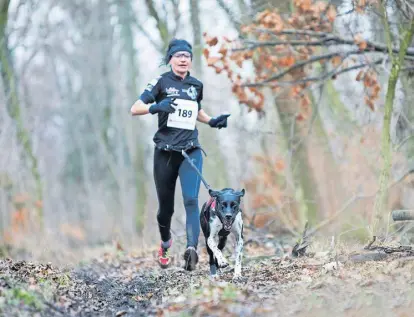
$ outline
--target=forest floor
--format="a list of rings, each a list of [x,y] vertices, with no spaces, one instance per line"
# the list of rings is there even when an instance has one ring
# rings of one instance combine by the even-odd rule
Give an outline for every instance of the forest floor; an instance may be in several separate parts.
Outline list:
[[[271,243],[273,237],[267,237],[267,242],[257,240],[246,243],[242,273],[245,280],[237,283],[232,282],[232,268],[227,269],[215,280],[209,279],[207,257],[204,247],[200,247],[200,262],[196,271],[188,272],[182,269],[178,254],[174,265],[166,270],[159,269],[155,261],[155,249],[134,253],[115,249],[89,261],[69,267],[58,267],[51,263],[40,263],[6,258],[0,259],[0,314],[7,316],[368,316],[395,316],[404,317],[413,316],[414,306],[414,251],[409,247],[405,249],[399,247],[364,250],[364,246],[338,247],[328,250],[312,248],[306,256],[292,257],[290,246]],[[230,246],[226,251],[231,261]]]

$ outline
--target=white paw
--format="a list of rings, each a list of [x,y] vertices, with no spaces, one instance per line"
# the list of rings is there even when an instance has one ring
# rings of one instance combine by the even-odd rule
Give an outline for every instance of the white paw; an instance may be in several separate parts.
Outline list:
[[[239,272],[237,275],[237,273],[233,275],[232,281],[236,283],[245,281],[248,278],[242,277],[242,276]]]
[[[219,278],[218,274],[210,274],[209,277],[210,280],[213,281],[217,280]]]
[[[218,258],[217,261],[218,267],[221,268],[225,268],[229,265],[227,261],[223,258]]]
[[[234,274],[232,280],[234,281],[238,281],[242,279],[242,278],[241,274]]]

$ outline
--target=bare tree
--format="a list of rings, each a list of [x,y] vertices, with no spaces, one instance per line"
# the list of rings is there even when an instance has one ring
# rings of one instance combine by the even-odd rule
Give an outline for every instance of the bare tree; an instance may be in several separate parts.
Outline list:
[[[125,71],[127,75],[126,79],[126,83],[128,100],[133,100],[137,98],[138,94],[138,84],[137,79],[139,76],[139,70],[137,62],[137,53],[134,44],[133,27],[135,24],[134,12],[130,1],[123,1],[117,4],[117,13],[121,27],[122,43],[122,55],[125,55],[126,59]],[[144,225],[144,218],[145,218],[147,194],[146,182],[148,174],[145,167],[145,151],[144,142],[133,142],[128,148],[129,155],[133,162],[131,167],[134,171],[136,190],[136,203],[134,208],[136,209],[135,224],[136,231],[141,235]],[[130,125],[126,133],[128,137],[132,140],[136,139],[145,132],[145,127],[142,118],[135,118],[139,124]]]
[[[36,199],[40,202],[37,206],[38,214],[38,220],[41,227],[43,226],[43,209],[41,206],[43,199],[43,191],[42,182],[38,167],[38,160],[32,146],[32,139],[30,134],[26,127],[22,114],[22,108],[20,104],[19,97],[18,82],[9,50],[7,30],[8,14],[10,0],[2,0],[0,3],[0,57],[1,77],[2,79],[4,92],[6,97],[8,114],[14,120],[17,137],[23,149],[24,156],[27,158],[32,175],[35,182],[36,194]]]

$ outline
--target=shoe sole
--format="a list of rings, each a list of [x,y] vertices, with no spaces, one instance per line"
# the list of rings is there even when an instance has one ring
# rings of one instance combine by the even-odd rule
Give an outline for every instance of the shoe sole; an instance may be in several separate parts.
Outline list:
[[[191,249],[185,251],[184,256],[185,265],[184,267],[187,271],[191,271],[195,270],[196,266],[198,262],[198,255],[196,251]]]
[[[171,264],[171,260],[168,264],[165,265],[158,261],[159,266],[163,269],[169,268]]]

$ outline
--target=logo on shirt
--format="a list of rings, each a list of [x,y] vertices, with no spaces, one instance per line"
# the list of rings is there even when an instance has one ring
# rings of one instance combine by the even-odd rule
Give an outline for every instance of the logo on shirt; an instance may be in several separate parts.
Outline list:
[[[162,76],[159,76],[155,78],[148,83],[146,88],[145,90],[149,91],[150,91],[150,93],[153,88],[158,82],[161,77]]]
[[[178,96],[179,96],[179,90],[173,87],[169,87],[171,88],[166,88],[166,91],[167,97]]]
[[[182,89],[182,91],[187,93],[187,94],[191,99],[195,100],[197,96],[197,91],[195,87],[193,86],[191,86],[187,89]]]

